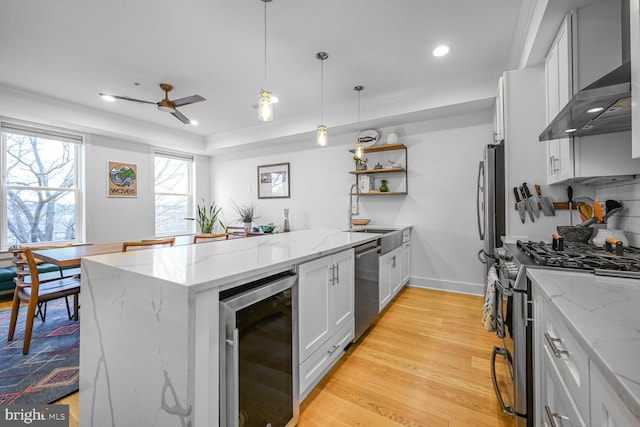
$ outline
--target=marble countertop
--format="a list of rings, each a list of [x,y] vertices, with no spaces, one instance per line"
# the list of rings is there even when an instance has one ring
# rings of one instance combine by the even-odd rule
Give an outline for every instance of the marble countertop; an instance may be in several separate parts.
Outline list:
[[[640,419],[640,280],[599,276],[590,273],[529,269],[526,273],[554,303],[557,308],[566,319],[569,327],[579,340],[590,358],[596,365],[633,414]]]
[[[285,233],[267,234],[253,237],[136,251],[88,257],[84,259],[140,274],[195,289],[221,286],[236,281],[254,277],[284,268],[374,240],[380,235],[370,233],[348,232],[336,229],[309,229]]]

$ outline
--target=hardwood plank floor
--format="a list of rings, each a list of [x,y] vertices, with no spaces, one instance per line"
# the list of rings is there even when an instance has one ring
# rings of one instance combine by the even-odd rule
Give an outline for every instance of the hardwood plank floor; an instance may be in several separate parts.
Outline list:
[[[481,321],[482,297],[409,287],[401,292],[379,319],[375,326],[355,345],[351,346],[343,357],[301,405],[300,427],[353,426],[481,426],[499,427],[509,425],[509,418],[502,414],[492,387],[490,372],[490,358],[493,345],[501,345],[501,341],[493,334],[484,331]],[[55,403],[70,405],[70,427],[79,426],[79,394],[75,393]],[[0,309],[10,309],[10,301],[2,301]]]

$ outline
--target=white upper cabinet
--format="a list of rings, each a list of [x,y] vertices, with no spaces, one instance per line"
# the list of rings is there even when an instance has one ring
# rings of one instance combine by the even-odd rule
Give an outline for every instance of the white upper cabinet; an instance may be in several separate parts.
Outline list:
[[[505,138],[504,121],[504,98],[503,79],[504,78],[500,77],[498,83],[497,95],[496,96],[494,114],[494,142],[497,143],[503,142]]]
[[[567,14],[545,58],[546,96],[546,116],[548,125],[566,105],[577,92],[622,64],[621,0],[605,0],[594,4],[577,9]],[[546,167],[548,183],[576,182],[597,184],[627,178],[640,172],[640,161],[633,160],[631,150],[631,132],[626,131],[578,137],[571,137],[547,141],[547,162]],[[636,155],[640,157],[640,144]]]
[[[572,97],[573,93],[572,28],[573,14],[569,13],[565,18],[546,57],[545,64],[546,90],[546,113],[547,125],[551,122]],[[547,184],[564,181],[574,177],[573,150],[573,141],[569,138],[547,141]]]
[[[631,78],[632,100],[632,158],[640,158],[640,67],[640,0],[630,0],[630,37],[631,59]]]

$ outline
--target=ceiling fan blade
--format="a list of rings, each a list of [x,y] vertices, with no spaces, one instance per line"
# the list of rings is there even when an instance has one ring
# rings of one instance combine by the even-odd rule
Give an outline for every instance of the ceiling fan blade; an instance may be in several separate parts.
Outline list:
[[[186,97],[170,101],[177,107],[189,104],[205,101],[206,99],[199,95],[195,95],[187,97]]]
[[[180,112],[178,110],[174,110],[171,114],[175,117],[179,119],[182,123],[186,124],[190,124],[191,122],[191,120],[189,119]]]
[[[110,95],[114,98],[122,100],[130,101],[147,104],[156,104],[156,102],[151,102],[149,101],[136,99],[122,96],[112,95]]]

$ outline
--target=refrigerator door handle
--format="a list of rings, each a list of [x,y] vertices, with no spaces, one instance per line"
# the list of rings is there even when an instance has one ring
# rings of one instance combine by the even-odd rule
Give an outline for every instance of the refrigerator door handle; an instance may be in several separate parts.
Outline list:
[[[484,204],[484,190],[485,192],[484,183],[484,161],[480,161],[479,164],[478,178],[477,197],[477,219],[479,235],[481,241],[484,241],[485,235],[482,225],[484,217],[483,213],[485,208],[484,206],[481,207],[481,203]],[[481,193],[483,197],[481,201]]]

